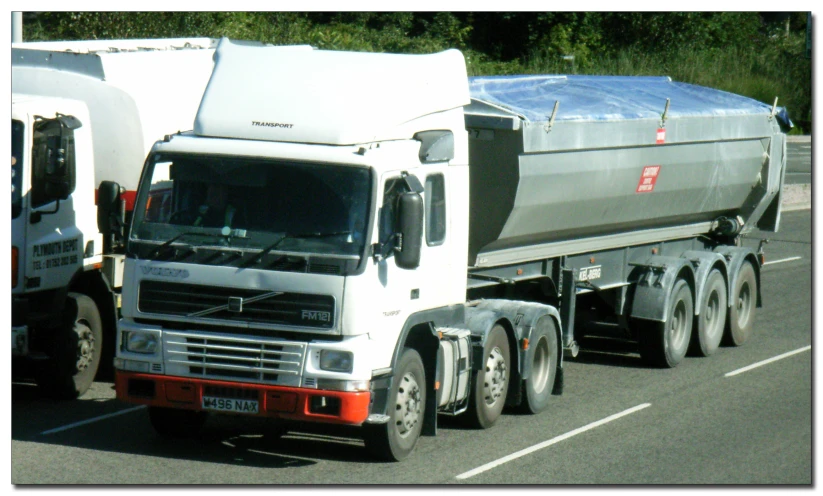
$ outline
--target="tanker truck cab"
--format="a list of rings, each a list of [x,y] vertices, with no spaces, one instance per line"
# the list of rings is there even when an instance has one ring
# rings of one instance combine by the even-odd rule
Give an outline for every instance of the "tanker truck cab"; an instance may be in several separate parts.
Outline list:
[[[163,434],[180,434],[201,424],[204,411],[253,413],[286,419],[371,426],[376,442],[397,459],[409,454],[423,428],[424,415],[436,415],[435,381],[438,341],[431,322],[443,329],[463,322],[468,226],[450,218],[467,218],[468,154],[462,107],[468,103],[465,66],[459,51],[423,56],[383,56],[383,77],[372,82],[356,76],[374,64],[376,54],[262,52],[223,41],[217,51],[214,70],[191,133],[176,134],[153,146],[141,179],[128,244],[116,366],[118,398],[148,405],[152,424]],[[297,67],[301,79],[250,77],[251,57],[271,57],[262,67]],[[387,438],[388,403],[400,401],[409,408],[402,427]],[[305,80],[330,80],[334,75],[343,93],[317,93],[304,89]],[[469,344],[467,331],[461,334],[465,374]],[[463,392],[452,400],[466,404],[464,376]]]
[[[87,109],[84,103],[67,99],[15,94],[12,100],[12,303],[15,308],[12,337],[12,351],[14,356],[35,359],[45,358],[50,349],[48,332],[40,329],[41,325],[47,327],[59,324],[67,289],[85,268],[101,264],[98,247],[102,244],[96,221],[96,210],[93,203],[74,200],[94,196],[93,168],[77,166],[92,162],[92,143]],[[78,347],[94,347],[95,335],[90,328],[88,332],[80,333]],[[91,381],[91,377],[78,379]]]

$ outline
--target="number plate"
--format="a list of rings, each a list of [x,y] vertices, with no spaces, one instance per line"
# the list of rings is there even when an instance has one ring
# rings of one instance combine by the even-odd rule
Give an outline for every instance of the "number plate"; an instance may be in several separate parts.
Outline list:
[[[251,414],[259,414],[258,401],[252,400],[236,399],[212,397],[203,396],[202,407],[205,410]]]

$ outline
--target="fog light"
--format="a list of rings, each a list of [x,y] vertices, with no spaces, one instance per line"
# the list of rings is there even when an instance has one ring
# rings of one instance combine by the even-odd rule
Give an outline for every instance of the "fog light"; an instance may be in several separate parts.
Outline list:
[[[366,380],[348,380],[326,379],[317,379],[317,389],[351,392],[366,392],[370,390],[370,381]]]
[[[320,369],[330,371],[351,373],[353,369],[353,354],[347,351],[329,350],[321,350],[320,355],[320,361],[319,365]]]
[[[148,373],[150,369],[150,363],[146,362],[132,360],[128,360],[120,358],[114,358],[114,367],[119,370]]]

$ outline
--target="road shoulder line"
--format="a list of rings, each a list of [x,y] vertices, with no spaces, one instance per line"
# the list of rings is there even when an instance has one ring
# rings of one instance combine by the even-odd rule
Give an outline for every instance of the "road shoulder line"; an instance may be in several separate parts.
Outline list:
[[[456,479],[467,479],[474,476],[508,462],[524,456],[570,438],[576,435],[587,431],[636,412],[651,406],[651,403],[644,403],[597,421],[538,444],[532,446],[493,461],[479,467],[456,476]]]
[[[48,435],[85,425],[102,420],[121,415],[145,408],[145,405],[139,406],[100,416],[53,429],[42,432],[40,435]]]
[[[736,370],[725,374],[725,377],[730,377],[738,375],[748,371],[768,364],[803,352],[811,350],[811,345],[802,348],[785,353],[753,364]]]

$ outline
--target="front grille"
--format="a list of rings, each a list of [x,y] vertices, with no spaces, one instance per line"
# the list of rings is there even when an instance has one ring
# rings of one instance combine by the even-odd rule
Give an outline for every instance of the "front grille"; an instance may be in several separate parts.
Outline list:
[[[329,329],[334,325],[335,299],[330,295],[318,295],[284,292],[279,295],[267,290],[231,288],[148,280],[140,282],[138,301],[138,307],[141,312],[148,313],[215,319]],[[242,298],[242,307],[236,306]],[[229,306],[230,297],[235,305]],[[259,301],[254,301],[254,297],[261,297]]]
[[[236,380],[292,386],[299,386],[306,350],[306,343],[282,341],[260,338],[254,340],[197,333],[165,331],[164,336],[164,356],[167,374],[194,377],[228,380]]]

